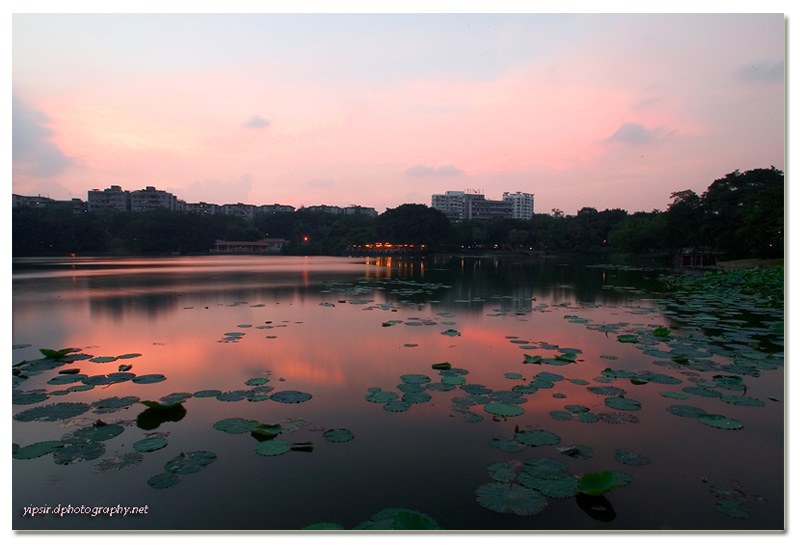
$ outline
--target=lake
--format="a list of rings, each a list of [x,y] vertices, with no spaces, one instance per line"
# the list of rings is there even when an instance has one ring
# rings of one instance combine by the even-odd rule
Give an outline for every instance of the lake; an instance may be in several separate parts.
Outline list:
[[[299,530],[304,528],[494,530],[777,530],[785,528],[783,310],[746,297],[729,298],[671,290],[671,270],[566,259],[436,257],[414,260],[383,258],[205,256],[157,258],[34,258],[13,260],[13,529],[22,530]]]

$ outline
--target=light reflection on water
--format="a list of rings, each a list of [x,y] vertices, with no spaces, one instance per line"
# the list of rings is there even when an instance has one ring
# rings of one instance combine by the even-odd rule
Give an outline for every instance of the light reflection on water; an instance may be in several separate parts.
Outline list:
[[[764,407],[738,407],[700,396],[677,402],[658,394],[692,384],[690,372],[658,366],[637,347],[567,318],[577,315],[593,324],[625,323],[639,328],[673,324],[645,294],[659,273],[532,261],[458,258],[417,262],[383,259],[309,258],[213,258],[37,260],[15,261],[13,327],[14,348],[13,363],[40,358],[38,348],[75,347],[92,356],[142,355],[128,361],[137,375],[164,373],[168,380],[154,384],[118,383],[47,399],[43,404],[130,395],[152,400],[177,392],[243,390],[248,379],[267,376],[274,391],[296,390],[313,394],[311,401],[295,404],[191,398],[185,402],[186,416],[178,422],[163,422],[155,431],[167,434],[168,447],[145,455],[139,466],[100,474],[93,469],[98,460],[56,465],[50,456],[14,462],[14,528],[19,529],[298,529],[316,522],[336,522],[350,529],[384,507],[403,507],[422,511],[449,529],[733,529],[782,527],[782,405],[771,401]],[[520,516],[490,512],[475,501],[475,489],[488,482],[487,464],[541,456],[563,459],[575,474],[610,469],[628,472],[634,482],[606,494],[618,515],[609,523],[588,518],[573,499],[555,499],[538,515]],[[431,391],[431,400],[396,414],[364,399],[371,387],[398,392],[402,374],[418,373],[441,379],[431,365],[442,361],[469,371],[466,382],[506,391],[545,370],[566,379],[526,397],[523,416],[494,419],[479,406],[472,409],[484,419],[469,423],[451,402],[464,391]],[[607,368],[666,373],[684,381],[679,387],[614,381],[644,406],[631,414],[640,422],[620,424],[564,422],[553,419],[549,412],[580,403],[598,414],[613,413],[598,395],[569,380],[593,381]],[[105,457],[125,452],[148,432],[134,425],[142,404],[107,415],[87,413],[73,421],[13,423],[13,442],[23,445],[60,438],[67,430],[101,419],[127,422],[125,433],[107,442]],[[255,440],[247,434],[229,435],[213,429],[214,422],[232,417],[303,425],[285,435],[288,442],[313,442],[314,450],[265,458],[254,453]],[[21,518],[22,505],[66,503],[149,504],[149,514],[137,519]],[[561,436],[561,445],[588,445],[595,451],[590,460],[571,459],[547,445],[509,454],[489,446],[489,439],[512,436],[516,427],[545,429]],[[146,482],[179,452],[211,450],[218,459],[201,472],[183,477],[177,486],[159,491]],[[752,502],[750,519],[733,519],[717,512],[709,484],[727,485],[735,479],[769,503]],[[667,406],[683,402],[746,422],[743,430],[719,430],[667,413]],[[577,361],[568,365],[525,365],[524,354],[556,355],[548,345],[580,349]],[[782,372],[775,371],[747,381],[749,395],[762,399],[782,393]],[[653,460],[649,466],[624,466],[613,457],[619,447],[639,451]],[[54,391],[62,387],[46,384],[56,370],[28,378],[18,389]],[[117,371],[119,360],[108,363],[70,363],[89,376]],[[339,445],[326,442],[320,432],[332,428],[350,428],[356,439]],[[508,372],[523,373],[524,380],[504,378]],[[230,331],[242,334],[236,342],[227,341]],[[441,335],[451,328],[460,336]],[[177,508],[191,499],[191,509]],[[29,407],[14,405],[15,414]]]

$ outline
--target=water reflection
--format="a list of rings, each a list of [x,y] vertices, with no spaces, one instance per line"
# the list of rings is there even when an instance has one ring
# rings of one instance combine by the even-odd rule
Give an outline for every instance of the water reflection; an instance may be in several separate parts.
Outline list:
[[[782,405],[767,401],[782,392],[781,356],[741,350],[721,333],[713,352],[690,314],[665,316],[657,294],[647,291],[655,282],[656,272],[565,262],[453,257],[419,261],[324,258],[93,260],[21,264],[14,278],[14,338],[17,381],[14,414],[57,403],[85,403],[93,408],[72,421],[13,421],[13,439],[22,449],[42,441],[59,441],[67,430],[95,425],[98,419],[124,427],[125,433],[103,442],[106,458],[61,465],[51,455],[14,460],[14,505],[63,501],[148,503],[151,507],[147,520],[24,519],[15,512],[15,527],[30,529],[294,529],[329,520],[351,529],[383,507],[418,509],[449,529],[534,529],[773,528],[781,526],[780,512],[756,505],[749,519],[729,520],[715,509],[716,498],[702,482],[726,483],[733,479],[779,506],[782,495]],[[518,474],[532,456],[563,459],[572,476],[607,470],[623,471],[634,480],[600,498],[550,498],[541,516],[519,517],[493,511],[476,502],[476,490],[488,481],[487,466],[501,461]],[[271,446],[289,449],[272,456],[256,451],[257,437],[221,432],[215,425],[235,417],[282,431]],[[174,484],[163,467],[182,453],[213,452],[215,463]],[[678,403],[744,422],[743,430],[721,430],[667,411]],[[41,348],[79,347],[87,357],[57,368],[30,369]],[[137,466],[118,471],[100,471],[124,459],[135,442],[157,437],[167,440],[165,448],[145,453]],[[505,450],[523,433],[542,430],[559,437],[559,446],[523,444],[520,451]],[[101,382],[125,364],[136,377],[163,373],[160,383]],[[714,380],[718,376],[743,376],[747,396],[765,403],[759,407],[737,404],[736,381]],[[140,401],[101,416],[93,403],[131,395]],[[619,448],[645,454],[653,462],[646,466],[628,466],[614,456]],[[94,388],[70,390],[61,369],[76,368]],[[352,432],[355,439],[339,444],[325,440],[324,431],[343,428]],[[180,406],[163,410],[142,406],[141,401],[166,402],[180,398]],[[377,391],[393,393],[395,404],[373,402]],[[683,391],[692,386],[718,392],[712,398]],[[280,491],[281,498],[264,507],[265,490]],[[612,386],[625,394],[597,394],[596,386]],[[570,456],[582,447],[590,447],[591,457]],[[173,509],[192,497],[192,510]],[[620,342],[621,335],[632,335],[637,342]],[[686,505],[685,497],[698,497],[697,505]],[[737,331],[736,343],[752,334]]]

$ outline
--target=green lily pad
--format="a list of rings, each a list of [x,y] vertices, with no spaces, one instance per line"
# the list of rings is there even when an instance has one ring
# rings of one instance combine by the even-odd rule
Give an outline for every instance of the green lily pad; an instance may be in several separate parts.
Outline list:
[[[107,363],[111,362],[116,361],[117,357],[97,357],[89,359],[90,362],[97,363]]]
[[[259,422],[253,420],[249,420],[234,417],[221,420],[215,423],[212,427],[216,430],[231,434],[238,434],[247,433],[259,426]]]
[[[629,398],[615,397],[606,397],[604,401],[605,405],[611,408],[618,410],[635,411],[641,409],[641,402]]]
[[[271,400],[282,403],[292,404],[305,402],[312,398],[312,394],[293,390],[287,390],[272,394]]]
[[[158,383],[167,379],[163,374],[148,374],[144,375],[137,376],[130,381],[137,384],[149,384]]]
[[[241,401],[248,398],[253,393],[249,390],[235,390],[221,393],[215,397],[220,401],[227,402],[234,402]]]
[[[505,452],[518,452],[524,449],[525,445],[519,442],[512,438],[494,438],[489,441],[489,443],[491,446]]]
[[[638,337],[635,335],[629,334],[625,334],[623,335],[619,335],[617,338],[618,341],[624,343],[634,343],[638,342]]]
[[[51,453],[63,447],[64,443],[60,441],[43,441],[22,447],[13,452],[13,459],[30,459],[40,457]]]
[[[396,392],[384,391],[379,388],[375,388],[374,391],[370,391],[370,393],[364,398],[368,401],[374,403],[386,403],[397,399],[399,396]]]
[[[698,421],[709,426],[721,429],[734,430],[741,429],[744,425],[737,420],[728,418],[722,415],[710,414],[704,414],[697,417]]]
[[[536,491],[517,484],[493,482],[481,486],[475,491],[478,503],[489,510],[500,513],[510,513],[521,516],[532,515],[542,511],[548,504],[546,497],[540,493]]]
[[[438,370],[447,370],[451,369],[451,364],[448,362],[444,362],[442,363],[433,364],[431,369]]]
[[[135,396],[127,396],[125,397],[112,397],[101,399],[92,403],[92,407],[96,413],[108,413],[117,411],[129,407],[135,403],[139,402],[139,398]]]
[[[171,487],[179,483],[180,479],[179,475],[172,473],[163,473],[153,476],[147,480],[147,484],[155,489],[163,489]]]
[[[80,382],[88,377],[88,375],[82,374],[69,374],[65,375],[58,375],[48,380],[46,384],[55,385],[60,385],[69,384],[73,383]]]
[[[684,400],[682,399],[688,399],[689,395],[682,392],[678,392],[664,391],[659,393],[661,396],[667,398]]]
[[[553,433],[543,430],[532,430],[530,431],[519,431],[514,434],[514,439],[519,442],[529,446],[556,445],[560,443],[560,437]]]
[[[498,403],[490,403],[484,406],[484,410],[489,413],[498,416],[509,417],[518,416],[524,413],[524,408],[517,405],[497,402]]]
[[[166,463],[164,468],[167,473],[182,474],[188,474],[198,472],[216,460],[216,454],[206,451],[195,451],[187,453],[181,453],[177,456]]]
[[[504,374],[504,377],[508,379],[522,379],[523,375],[519,373],[510,372]]]
[[[561,475],[555,478],[541,478],[522,471],[518,476],[518,482],[524,486],[535,490],[547,497],[556,498],[566,498],[575,496],[577,493],[577,485],[578,479],[571,475]]]
[[[52,404],[34,407],[13,415],[13,419],[20,422],[30,422],[35,421],[50,422],[69,419],[80,415],[86,412],[90,409],[90,405],[86,403],[68,402],[61,402]]]
[[[514,480],[516,476],[516,470],[510,465],[505,463],[498,462],[489,464],[488,468],[489,475],[493,480],[501,482],[510,482]]]
[[[531,356],[529,355],[524,355],[524,362],[522,363],[529,364],[537,364],[541,363],[542,357],[538,355]]]
[[[615,452],[615,459],[620,462],[627,465],[640,466],[647,465],[651,463],[650,459],[642,455],[638,454],[626,449],[617,449]]]
[[[442,335],[453,337],[459,336],[462,334],[456,330],[452,329],[449,329],[443,332],[442,331]]]
[[[410,402],[399,400],[391,400],[384,404],[383,409],[390,412],[405,412],[410,408],[411,404]]]
[[[746,506],[732,499],[722,499],[715,505],[716,509],[725,515],[734,518],[745,519],[750,517],[750,513]]]
[[[332,429],[326,430],[323,434],[323,438],[327,441],[335,443],[341,443],[350,441],[354,438],[354,434],[350,430],[343,428],[339,428],[337,429]]]
[[[271,439],[273,440],[263,441],[258,443],[255,448],[257,454],[264,456],[276,456],[290,451],[290,446],[288,442],[278,439]]]
[[[148,438],[133,443],[132,448],[137,452],[152,452],[164,448],[167,444],[167,440],[161,437],[154,437]]]
[[[75,430],[63,436],[61,442],[71,444],[89,442],[101,442],[116,437],[124,432],[124,428],[117,424],[109,424],[105,425],[92,425]]]
[[[66,445],[53,453],[55,463],[61,465],[65,465],[82,461],[88,461],[101,457],[105,452],[105,447],[103,443],[99,442],[83,442]]]
[[[223,392],[219,390],[201,390],[193,394],[193,397],[198,398],[203,398],[216,397],[222,394]]]
[[[420,374],[407,374],[400,377],[403,383],[410,384],[425,384],[431,381],[430,377]]]
[[[22,392],[15,389],[12,392],[12,404],[17,405],[25,405],[38,403],[45,400],[49,397],[47,393],[40,391]]]
[[[759,399],[746,396],[732,395],[727,396],[722,396],[720,399],[724,402],[735,405],[744,406],[763,406],[766,404]]]
[[[369,521],[362,522],[355,526],[354,530],[440,530],[441,528],[431,516],[414,510],[401,508],[390,508],[384,509],[373,515]]]
[[[134,358],[139,357],[142,355],[138,353],[128,353],[130,354],[125,354],[117,356],[117,359],[130,359]],[[124,369],[119,369],[122,370]]]
[[[700,408],[688,405],[670,405],[666,410],[672,414],[683,417],[690,418],[697,418],[705,414],[709,414],[705,410]]]
[[[578,492],[592,496],[599,496],[604,494],[617,486],[617,475],[611,471],[601,471],[583,475],[578,481],[577,486]]]
[[[94,471],[100,473],[110,471],[117,471],[133,467],[142,462],[144,458],[142,454],[138,452],[128,452],[124,453],[118,453],[111,457],[100,460],[94,464]]]
[[[259,378],[252,378],[245,381],[245,385],[252,386],[257,386],[265,384],[270,381],[268,380],[270,379],[261,377]]]

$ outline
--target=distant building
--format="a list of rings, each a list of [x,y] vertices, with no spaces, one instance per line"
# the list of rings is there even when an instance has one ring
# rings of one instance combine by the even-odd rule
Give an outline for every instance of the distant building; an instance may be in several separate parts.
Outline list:
[[[346,215],[366,215],[370,217],[375,217],[378,215],[376,209],[369,207],[364,207],[356,205],[351,205],[343,209],[343,213]]]
[[[304,209],[309,211],[316,212],[323,212],[333,214],[341,214],[344,212],[342,208],[338,206],[320,205],[316,205],[312,206],[306,207]]]
[[[197,203],[185,203],[184,210],[188,213],[196,214],[201,215],[211,215],[215,214],[220,213],[219,206],[220,205],[201,202]]]
[[[144,212],[159,209],[165,209],[175,211],[177,208],[177,200],[176,196],[168,192],[162,190],[158,190],[152,186],[147,186],[142,190],[138,190],[130,192],[130,210],[134,212]]]
[[[54,200],[46,197],[36,196],[24,196],[12,194],[12,207],[34,207],[41,208],[50,203],[56,202]]]
[[[231,241],[217,240],[211,250],[211,253],[228,254],[277,254],[281,252],[284,244],[288,244],[288,240],[279,238],[265,238],[255,241]]]
[[[503,201],[511,202],[513,204],[512,215],[513,219],[529,220],[533,218],[534,212],[534,195],[520,192],[513,193],[507,192],[503,192]]]
[[[235,204],[225,204],[220,207],[221,213],[228,215],[232,215],[252,219],[255,217],[256,206],[248,204],[239,203]]]
[[[296,211],[294,207],[289,205],[282,205],[275,203],[277,204],[266,205],[262,205],[257,208],[257,213],[262,215],[278,213],[292,212]]]
[[[130,194],[127,190],[122,190],[121,186],[113,185],[108,188],[103,190],[93,189],[88,192],[87,199],[89,211],[104,209],[112,209],[120,211],[131,211],[131,201]]]
[[[501,217],[510,218],[514,217],[515,201],[510,199],[504,199],[506,195],[513,195],[507,193],[502,201],[487,200],[483,194],[460,191],[448,191],[444,194],[436,194],[432,196],[432,207],[444,213],[451,222],[489,219],[495,217]]]
[[[446,194],[434,194],[432,197],[432,208],[440,211],[445,214],[451,222],[465,221],[465,205],[466,195],[464,191],[446,191]]]

